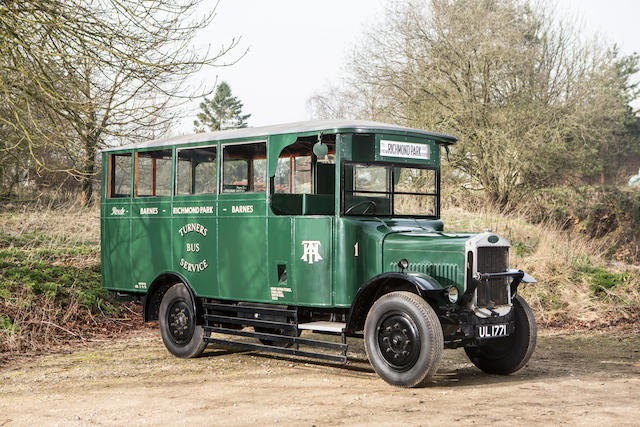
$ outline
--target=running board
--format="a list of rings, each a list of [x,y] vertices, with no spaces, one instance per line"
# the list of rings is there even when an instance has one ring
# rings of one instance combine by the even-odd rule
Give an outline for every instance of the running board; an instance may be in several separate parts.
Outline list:
[[[298,324],[298,329],[305,330],[317,331],[322,332],[344,333],[346,327],[346,323],[339,322],[317,321],[313,322]]]
[[[347,348],[345,330],[345,324],[337,322],[313,322],[298,324],[297,317],[297,310],[275,307],[266,307],[261,305],[235,304],[226,304],[218,302],[204,302],[204,330],[208,333],[222,334],[233,337],[246,337],[261,340],[263,344],[209,337],[205,337],[204,341],[214,344],[251,350],[258,350],[318,359],[342,363],[347,363]],[[301,330],[308,330],[341,335],[343,341],[339,343],[299,337]],[[300,350],[298,346],[303,346],[338,351],[339,355],[313,351]],[[243,330],[246,326],[259,328],[260,332]],[[281,333],[272,333],[280,330]]]

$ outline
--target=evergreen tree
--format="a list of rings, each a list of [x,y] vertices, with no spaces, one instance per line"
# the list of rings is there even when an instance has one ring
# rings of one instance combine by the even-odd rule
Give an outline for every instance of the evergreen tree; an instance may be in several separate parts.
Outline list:
[[[212,131],[247,127],[247,120],[252,114],[242,114],[243,104],[238,98],[232,95],[230,87],[227,83],[223,81],[217,87],[213,99],[206,98],[200,103],[201,112],[197,114],[197,118],[194,122],[196,132],[204,132],[206,126]]]

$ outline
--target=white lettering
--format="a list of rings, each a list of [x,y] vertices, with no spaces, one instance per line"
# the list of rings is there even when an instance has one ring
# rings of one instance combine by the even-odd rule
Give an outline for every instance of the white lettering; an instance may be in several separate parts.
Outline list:
[[[185,270],[189,272],[200,272],[205,270],[208,266],[206,259],[205,259],[200,262],[196,264],[194,264],[187,262],[183,257],[180,261],[180,266]]]
[[[420,144],[404,142],[384,140],[380,140],[380,156],[420,159],[427,160],[430,158],[430,146],[426,144]]]
[[[192,206],[190,207],[173,207],[172,211],[174,215],[193,214],[213,214],[213,206]]]
[[[140,214],[143,215],[157,215],[158,213],[158,209],[157,207],[154,207],[150,208],[140,208]]]
[[[303,254],[300,259],[311,264],[323,260],[319,253],[319,248],[322,244],[318,241],[302,241],[303,249]]]
[[[271,295],[272,300],[277,300],[284,297],[284,292],[292,292],[291,288],[279,287],[270,287]]]
[[[111,215],[116,216],[122,216],[125,214],[125,210],[124,208],[120,208],[112,207]]]
[[[185,236],[187,234],[191,232],[195,232],[201,234],[201,235],[206,237],[208,229],[198,223],[190,223],[181,227],[178,231],[181,236]]]
[[[232,206],[232,213],[253,213],[253,205],[241,205],[235,206],[236,205]]]

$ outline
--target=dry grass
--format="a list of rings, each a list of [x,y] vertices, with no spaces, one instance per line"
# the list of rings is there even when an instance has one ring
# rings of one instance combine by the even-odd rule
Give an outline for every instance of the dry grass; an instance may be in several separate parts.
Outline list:
[[[70,203],[54,208],[37,204],[5,205],[0,213],[0,229],[3,234],[18,239],[31,236],[40,237],[29,241],[25,238],[21,247],[27,249],[36,247],[41,248],[57,249],[84,245],[98,249],[100,237],[99,207],[85,208],[78,203]],[[99,254],[95,260],[99,260]]]
[[[511,267],[525,270],[538,280],[538,284],[521,286],[521,292],[533,307],[537,318],[543,325],[568,327],[583,326],[591,327],[623,324],[638,325],[640,309],[640,268],[632,265],[609,261],[603,256],[610,242],[590,239],[579,233],[564,231],[552,223],[532,225],[521,216],[503,214],[496,212],[469,213],[455,207],[442,213],[446,231],[479,231],[490,229],[508,239],[512,243],[511,258]]]
[[[5,206],[0,214],[0,352],[5,354],[43,351],[70,341],[84,341],[98,335],[111,335],[139,320],[137,314],[130,311],[131,307],[124,305],[117,306],[109,302],[101,285],[99,238],[99,208],[84,209],[73,203],[54,209],[32,204],[18,206]]]
[[[0,213],[0,352],[42,351],[69,341],[83,341],[99,335],[113,335],[140,323],[139,314],[129,311],[131,306],[115,306],[108,301],[100,283],[99,208],[85,209],[73,204],[54,209],[33,205],[7,206]],[[479,231],[489,228],[512,242],[512,266],[526,271],[538,279],[539,284],[523,286],[520,291],[530,302],[541,324],[550,326],[587,327],[623,324],[638,325],[640,309],[640,269],[635,266],[608,261],[603,254],[608,243],[586,239],[582,234],[563,231],[553,224],[533,225],[518,215],[504,215],[497,212],[471,213],[458,209],[449,209],[443,213],[446,229],[452,231]]]

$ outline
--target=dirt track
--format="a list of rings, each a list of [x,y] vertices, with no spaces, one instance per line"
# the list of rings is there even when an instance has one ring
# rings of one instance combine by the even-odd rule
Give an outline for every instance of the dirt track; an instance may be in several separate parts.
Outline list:
[[[518,424],[639,425],[640,412],[640,337],[631,335],[541,333],[532,361],[520,373],[507,377],[483,374],[469,363],[462,350],[447,350],[433,385],[423,389],[403,389],[387,386],[370,368],[363,353],[356,352],[347,367],[252,352],[234,352],[209,348],[202,358],[191,360],[176,359],[166,352],[156,330],[144,329],[111,343],[91,343],[84,349],[70,354],[45,356],[0,367],[0,425],[177,424],[256,425],[365,425]],[[356,350],[362,350],[361,342],[353,340]]]

